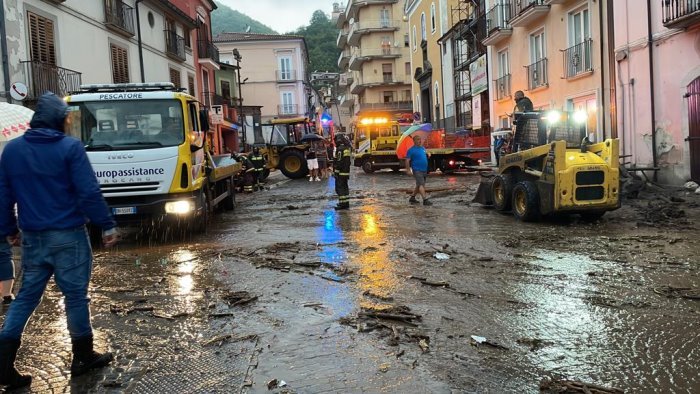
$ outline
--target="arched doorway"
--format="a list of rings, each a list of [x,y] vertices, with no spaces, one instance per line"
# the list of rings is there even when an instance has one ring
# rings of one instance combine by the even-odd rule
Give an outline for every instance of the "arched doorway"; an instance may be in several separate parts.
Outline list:
[[[700,183],[700,76],[687,85],[687,92],[685,96],[688,103],[689,134],[686,140],[689,144],[690,161],[691,179]]]

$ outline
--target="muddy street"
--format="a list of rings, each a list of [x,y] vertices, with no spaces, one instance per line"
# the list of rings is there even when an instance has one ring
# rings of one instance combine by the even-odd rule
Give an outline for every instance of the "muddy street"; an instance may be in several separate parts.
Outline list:
[[[290,181],[274,173],[269,182],[270,190],[239,196],[236,212],[217,215],[209,232],[183,241],[162,242],[134,235],[111,251],[97,250],[91,292],[97,348],[114,350],[117,360],[107,369],[76,379],[69,379],[70,348],[60,294],[53,284],[29,325],[18,360],[18,368],[35,375],[31,391],[88,392],[396,392],[530,392],[583,389],[580,381],[603,392],[697,392],[700,388],[697,366],[700,362],[699,197],[679,191],[671,199],[651,193],[624,202],[622,209],[605,215],[599,223],[586,223],[573,216],[529,225],[471,202],[479,174],[430,175],[428,185],[434,207],[409,205],[408,193],[414,182],[406,173],[381,172],[370,175],[354,171],[350,183],[352,209],[336,213],[332,180],[322,182]]]

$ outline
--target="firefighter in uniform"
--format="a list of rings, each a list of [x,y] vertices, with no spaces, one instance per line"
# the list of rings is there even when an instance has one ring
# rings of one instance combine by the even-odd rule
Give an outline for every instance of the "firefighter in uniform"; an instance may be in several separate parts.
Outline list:
[[[249,158],[245,155],[239,155],[238,158],[242,165],[242,171],[243,191],[246,193],[251,193],[254,191],[255,175],[255,168],[253,164]]]
[[[335,190],[338,196],[338,203],[335,209],[338,210],[342,210],[349,209],[349,188],[348,184],[350,172],[351,158],[351,143],[345,135],[341,134],[335,134],[336,153],[334,159]]]
[[[249,158],[253,165],[255,170],[254,179],[254,189],[262,190],[263,186],[263,176],[266,164],[264,156],[260,152],[259,147],[254,147],[253,151]]]

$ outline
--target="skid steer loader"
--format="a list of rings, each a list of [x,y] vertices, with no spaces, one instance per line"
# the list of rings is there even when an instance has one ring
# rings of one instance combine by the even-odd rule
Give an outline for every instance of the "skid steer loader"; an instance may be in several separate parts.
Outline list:
[[[483,174],[474,201],[486,205],[493,206],[496,210],[506,212],[511,211],[521,221],[536,221],[542,216],[568,213],[581,215],[584,220],[597,220],[606,212],[619,208],[619,139],[608,139],[599,143],[591,143],[586,135],[584,122],[575,122],[572,114],[530,112],[516,114],[515,132],[510,142],[511,150],[500,157],[498,168],[493,173]]]

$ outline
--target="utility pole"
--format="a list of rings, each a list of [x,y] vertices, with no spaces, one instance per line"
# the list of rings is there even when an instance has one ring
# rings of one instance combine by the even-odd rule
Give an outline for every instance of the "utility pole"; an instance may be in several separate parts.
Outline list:
[[[239,121],[243,135],[244,151],[247,146],[247,135],[244,115],[243,112],[243,108],[242,87],[240,69],[240,62],[243,58],[237,48],[233,48],[233,54],[235,61],[236,59],[237,75],[238,87],[239,95],[238,93],[239,107]]]

